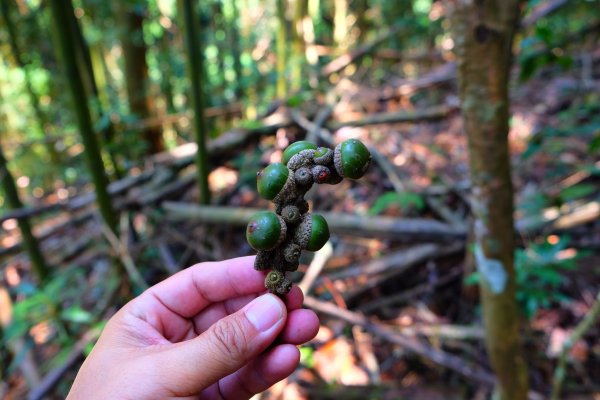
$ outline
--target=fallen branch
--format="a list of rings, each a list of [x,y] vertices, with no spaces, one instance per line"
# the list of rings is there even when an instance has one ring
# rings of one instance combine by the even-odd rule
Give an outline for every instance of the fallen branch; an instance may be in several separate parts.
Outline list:
[[[456,79],[456,63],[450,62],[436,68],[416,79],[403,79],[395,83],[393,87],[384,89],[379,99],[381,100],[387,101],[398,97],[411,95],[421,90],[440,85],[450,82]]]
[[[463,272],[461,268],[456,268],[448,274],[441,278],[431,283],[425,283],[415,287],[390,296],[381,296],[368,303],[361,304],[358,308],[358,310],[366,314],[400,303],[408,301],[408,300],[449,283],[461,276]]]
[[[451,354],[437,349],[414,338],[410,338],[397,332],[393,329],[371,320],[362,314],[340,308],[330,303],[320,301],[308,295],[305,299],[304,304],[316,311],[327,315],[334,318],[340,319],[350,324],[361,326],[366,330],[392,343],[399,345],[405,349],[442,366],[457,372],[466,377],[486,385],[493,386],[496,381],[495,377],[480,366],[473,367],[460,358]]]
[[[458,110],[459,108],[445,105],[441,105],[439,106],[434,106],[423,110],[380,113],[370,115],[358,120],[332,122],[327,124],[327,128],[334,131],[347,126],[362,126],[393,123],[403,123],[410,122],[412,123],[426,121],[437,120],[445,118],[453,112]]]
[[[386,40],[399,33],[406,28],[405,24],[398,24],[393,26],[387,31],[378,36],[376,39],[357,48],[349,53],[343,55],[336,58],[323,67],[320,74],[323,78],[342,70],[349,65],[357,61],[374,50],[378,46]]]
[[[451,227],[438,221],[426,219],[406,219],[385,217],[361,216],[357,215],[322,212],[323,217],[328,221],[330,231],[338,233],[374,237],[388,237],[409,242],[423,240],[434,241],[447,241],[466,238],[466,230]],[[166,213],[166,219],[179,220],[191,220],[204,223],[223,224],[230,224],[240,226],[245,226],[252,215],[261,210],[250,208],[243,208],[208,206],[203,206],[189,203],[171,202],[165,202],[161,205]]]
[[[418,252],[413,250],[413,256],[407,249],[407,261],[402,260],[397,256],[398,260],[397,263],[392,263],[393,259],[387,259],[387,265],[380,265],[381,272],[375,277],[345,293],[344,298],[348,302],[359,297],[367,291],[390,281],[410,268],[426,261],[454,255],[464,251],[465,242],[458,242],[448,246],[440,247],[426,251],[422,249]]]
[[[558,357],[558,363],[554,373],[551,398],[553,400],[559,400],[563,381],[566,375],[566,371],[567,357],[571,349],[576,342],[583,337],[588,330],[595,326],[597,320],[600,316],[600,291],[599,291],[592,306],[585,316],[575,328],[573,332],[570,336],[564,343]]]

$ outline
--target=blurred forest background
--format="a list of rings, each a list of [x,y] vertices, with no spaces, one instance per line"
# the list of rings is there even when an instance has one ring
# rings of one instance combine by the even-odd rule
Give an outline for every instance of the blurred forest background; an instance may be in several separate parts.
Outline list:
[[[320,313],[322,327],[316,339],[301,348],[301,367],[288,379],[260,396],[264,399],[335,398],[486,399],[496,386],[502,398],[600,399],[600,254],[600,2],[596,0],[552,0],[463,2],[431,0],[213,0],[201,1],[0,0],[0,263],[0,398],[64,398],[85,354],[90,351],[105,321],[124,303],[154,283],[193,263],[251,254],[243,229],[253,210],[270,206],[256,194],[255,172],[279,158],[289,142],[307,139],[326,146],[356,137],[368,145],[375,161],[364,179],[314,189],[309,193],[311,207],[326,215],[333,234],[327,245],[316,254],[304,254],[296,281],[306,291],[306,305]]]

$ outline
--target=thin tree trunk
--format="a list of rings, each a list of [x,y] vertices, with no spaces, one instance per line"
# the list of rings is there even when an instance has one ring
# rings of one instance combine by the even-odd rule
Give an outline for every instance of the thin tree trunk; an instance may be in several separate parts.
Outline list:
[[[292,47],[293,51],[293,55],[291,58],[291,91],[299,91],[303,85],[303,72],[305,69],[305,51],[304,32],[303,25],[307,10],[308,5],[306,0],[294,0],[294,8],[292,32],[293,36]]]
[[[191,101],[194,116],[193,120],[194,122],[193,126],[198,148],[196,156],[197,176],[200,193],[200,202],[203,204],[210,204],[210,192],[208,184],[208,162],[206,148],[207,132],[204,115],[204,99],[202,86],[203,66],[203,59],[201,51],[200,36],[200,30],[196,22],[194,4],[192,0],[178,0],[182,20],[185,33],[186,44],[188,56],[188,69],[190,81]]]
[[[47,117],[41,108],[39,98],[32,86],[28,67],[22,57],[22,53],[18,44],[16,27],[11,17],[9,0],[0,0],[0,11],[3,16],[13,57],[17,66],[24,72],[25,78],[25,85],[35,117],[38,128],[41,135],[45,137],[48,121]],[[62,162],[62,158],[60,154],[56,149],[53,141],[45,140],[43,142],[51,163],[58,168]]]
[[[32,231],[31,225],[28,218],[18,218],[17,221],[21,233],[23,245],[30,259],[34,275],[40,283],[46,281],[49,275],[49,270],[46,264],[38,242]],[[15,182],[13,177],[8,169],[7,161],[0,145],[0,182],[4,191],[6,202],[10,209],[19,209],[23,207],[23,203],[21,202]]]
[[[512,45],[519,18],[519,1],[482,0],[477,2],[457,2],[453,12],[454,39],[458,62],[459,88],[465,127],[469,143],[471,179],[473,187],[473,211],[475,220],[474,235],[474,254],[480,277],[481,297],[484,324],[486,331],[486,347],[494,370],[498,378],[497,395],[500,400],[518,400],[527,398],[527,368],[522,356],[519,335],[519,314],[515,295],[516,287],[513,260],[514,245],[513,192],[508,144],[508,130],[509,108],[508,81],[512,55]]]
[[[122,31],[121,42],[125,67],[124,71],[130,112],[140,119],[145,119],[151,116],[154,107],[148,92],[148,67],[146,59],[147,48],[143,36],[143,27],[144,15],[136,8],[124,1],[120,1],[118,8],[118,14],[120,18],[120,26]],[[142,133],[147,146],[146,152],[151,155],[165,150],[162,133],[159,127],[146,127]]]
[[[110,198],[107,191],[108,181],[100,153],[100,149],[93,129],[89,106],[80,70],[77,63],[75,49],[76,45],[73,41],[72,33],[69,27],[69,15],[73,10],[71,0],[55,0],[50,2],[51,6],[53,28],[56,35],[59,58],[64,69],[65,79],[68,85],[82,140],[85,148],[84,155],[95,187],[97,202],[102,216],[105,222],[116,233],[117,219]]]
[[[235,90],[235,95],[238,100],[242,98],[244,94],[243,69],[241,62],[241,40],[239,32],[239,12],[236,0],[230,1],[231,13],[228,23],[226,24],[229,31],[229,45],[231,49],[231,53],[233,58],[233,66],[236,77]]]
[[[117,161],[115,153],[110,146],[114,140],[115,132],[113,123],[106,114],[100,100],[100,94],[92,57],[89,47],[85,38],[79,22],[76,17],[74,12],[69,12],[69,27],[75,44],[74,50],[79,70],[81,71],[83,84],[87,94],[93,99],[92,103],[94,116],[103,121],[100,127],[100,132],[104,143],[107,147],[106,151],[112,168],[117,179],[122,177],[123,173]]]
[[[276,42],[276,56],[277,60],[276,65],[277,80],[276,85],[276,94],[278,98],[283,99],[287,98],[286,68],[287,60],[287,38],[286,25],[285,4],[285,0],[276,0],[277,23]]]

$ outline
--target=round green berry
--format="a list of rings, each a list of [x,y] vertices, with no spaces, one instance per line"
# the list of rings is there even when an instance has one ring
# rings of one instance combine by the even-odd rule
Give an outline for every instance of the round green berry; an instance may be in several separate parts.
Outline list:
[[[311,142],[305,141],[299,141],[293,143],[286,148],[283,153],[282,158],[282,162],[285,166],[293,156],[304,150],[316,150],[317,146]]]
[[[280,163],[273,163],[268,166],[257,174],[257,188],[260,196],[268,200],[273,200],[279,193],[283,187],[284,187],[289,175],[289,169]]]
[[[362,177],[370,164],[371,158],[371,154],[365,145],[357,139],[350,139],[341,143],[335,148],[334,163],[336,170],[340,176],[355,179]]]
[[[317,251],[323,247],[328,240],[330,236],[328,225],[324,217],[320,215],[316,214],[312,214],[311,234],[306,248],[310,251]]]
[[[287,232],[286,225],[282,218],[270,211],[264,211],[256,213],[252,216],[247,226],[246,233],[247,240],[251,247],[257,250],[271,250],[281,243],[285,237]]]

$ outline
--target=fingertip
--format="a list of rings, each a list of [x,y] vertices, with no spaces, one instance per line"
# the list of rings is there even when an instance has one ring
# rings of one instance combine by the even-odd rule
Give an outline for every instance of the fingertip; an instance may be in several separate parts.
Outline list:
[[[318,317],[314,311],[306,309],[298,309],[288,313],[287,321],[285,326],[278,339],[280,342],[296,345],[302,344],[311,340],[317,335],[320,325]]]
[[[259,361],[260,363],[259,370],[265,380],[271,385],[289,376],[296,368],[299,364],[300,360],[300,351],[296,346],[289,344],[282,344],[276,346],[263,355]]]
[[[304,295],[302,291],[299,287],[294,285],[290,291],[285,297],[285,302],[287,307],[290,311],[298,309],[302,307],[304,299]]]

